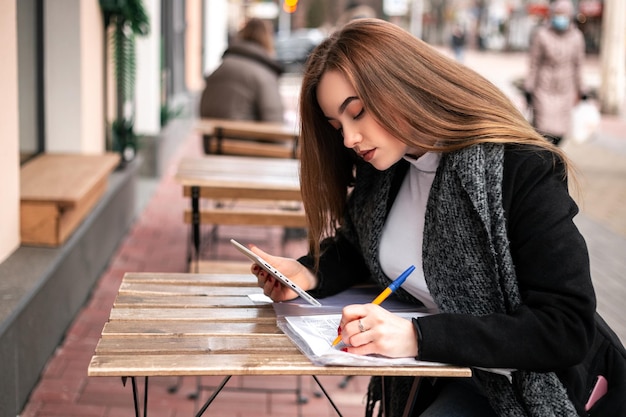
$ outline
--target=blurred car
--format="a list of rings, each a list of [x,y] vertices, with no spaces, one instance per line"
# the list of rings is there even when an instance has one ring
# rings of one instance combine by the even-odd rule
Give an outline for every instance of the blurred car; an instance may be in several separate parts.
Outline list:
[[[319,29],[298,29],[287,35],[282,35],[279,33],[275,40],[276,59],[285,67],[286,71],[291,71],[296,70],[303,65],[311,52],[315,47],[325,39],[325,35]]]

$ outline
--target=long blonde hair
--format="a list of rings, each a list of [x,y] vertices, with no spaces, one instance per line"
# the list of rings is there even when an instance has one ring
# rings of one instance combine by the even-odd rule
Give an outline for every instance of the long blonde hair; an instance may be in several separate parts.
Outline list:
[[[323,73],[333,70],[342,73],[355,90],[366,110],[382,127],[405,144],[428,151],[449,152],[479,143],[525,143],[554,152],[567,164],[565,155],[536,132],[510,100],[494,85],[479,74],[449,58],[396,25],[379,19],[360,19],[349,23],[318,46],[309,57],[304,73],[300,99],[301,133],[301,180],[302,194],[309,230],[309,243],[311,252],[319,256],[319,241],[326,235],[330,235],[341,222],[349,188],[353,182],[355,153],[344,147],[340,133],[329,124],[317,101],[317,88]]]

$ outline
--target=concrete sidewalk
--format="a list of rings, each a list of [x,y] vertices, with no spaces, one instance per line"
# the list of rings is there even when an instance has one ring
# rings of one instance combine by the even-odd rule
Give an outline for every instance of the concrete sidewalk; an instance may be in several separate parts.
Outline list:
[[[180,272],[186,270],[185,257],[187,230],[182,221],[182,212],[188,205],[179,185],[173,180],[176,163],[183,155],[198,155],[202,154],[200,136],[190,132],[171,159],[168,169],[158,183],[146,178],[147,189],[153,191],[148,202],[94,288],[92,296],[68,330],[66,337],[50,360],[20,417],[124,417],[133,415],[130,385],[123,387],[118,378],[87,378],[87,367],[125,272]],[[582,145],[565,143],[564,148],[578,167],[582,191],[579,200],[582,212],[575,221],[588,242],[591,257],[592,271],[601,314],[626,342],[626,327],[624,323],[626,291],[626,215],[626,121],[617,117],[604,117],[596,139]],[[211,415],[246,417],[298,415],[298,408],[293,394],[247,394],[224,392],[209,410]],[[468,50],[465,63],[484,75],[519,102],[511,82],[525,72],[525,54],[480,53]],[[176,378],[151,378],[149,415],[170,417],[191,416],[197,406],[186,396],[194,390],[195,379],[183,377],[183,385],[177,392],[169,393],[169,388],[176,382]],[[322,380],[345,417],[363,416],[368,377],[356,377],[344,388],[338,388],[341,379],[332,378]],[[246,230],[235,228],[223,231],[223,236],[252,233],[254,242],[271,251],[280,251],[280,229]],[[334,412],[323,398],[319,398],[305,381],[305,392],[310,402],[301,407],[303,416],[333,416]],[[229,383],[257,386],[293,386],[294,377],[247,377]],[[225,239],[216,252],[223,258],[240,259]],[[303,241],[293,241],[284,249],[287,256],[299,255],[305,248]],[[597,61],[592,59],[585,68],[586,79],[597,81],[598,70]],[[285,88],[290,102],[295,102],[293,94],[297,89],[297,82],[290,78]]]

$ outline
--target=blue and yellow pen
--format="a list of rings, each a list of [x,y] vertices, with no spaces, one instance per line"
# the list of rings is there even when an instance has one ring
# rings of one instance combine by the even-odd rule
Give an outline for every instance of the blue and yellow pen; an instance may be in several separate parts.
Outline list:
[[[414,265],[411,265],[373,300],[372,304],[380,305],[385,299],[399,288],[405,281],[410,274],[414,271],[415,267]],[[341,335],[338,335],[336,339],[332,342],[332,347],[336,346],[341,340]]]

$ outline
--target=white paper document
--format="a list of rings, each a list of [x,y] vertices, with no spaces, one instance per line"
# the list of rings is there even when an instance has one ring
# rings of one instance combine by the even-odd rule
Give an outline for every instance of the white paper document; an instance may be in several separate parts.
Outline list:
[[[318,365],[365,366],[441,366],[445,364],[430,362],[418,361],[413,358],[391,358],[380,356],[367,356],[351,354],[340,350],[341,344],[336,347],[331,347],[332,343],[337,336],[337,329],[341,316],[340,314],[331,314],[327,315],[286,316],[279,320],[279,326],[296,344],[311,361]],[[404,313],[397,314],[408,319],[425,313]]]
[[[448,364],[416,360],[413,358],[391,358],[380,356],[367,356],[351,354],[340,350],[343,344],[332,347],[332,343],[337,336],[337,330],[341,317],[341,309],[348,304],[357,304],[370,302],[378,292],[377,288],[368,287],[350,289],[333,296],[321,299],[322,307],[313,307],[302,300],[297,299],[289,302],[279,303],[274,303],[278,326],[315,365],[360,366],[444,366]],[[381,305],[386,309],[409,320],[414,317],[418,317],[436,313],[409,303],[402,302],[393,295]],[[513,369],[488,368],[476,368],[506,376],[511,381]]]

